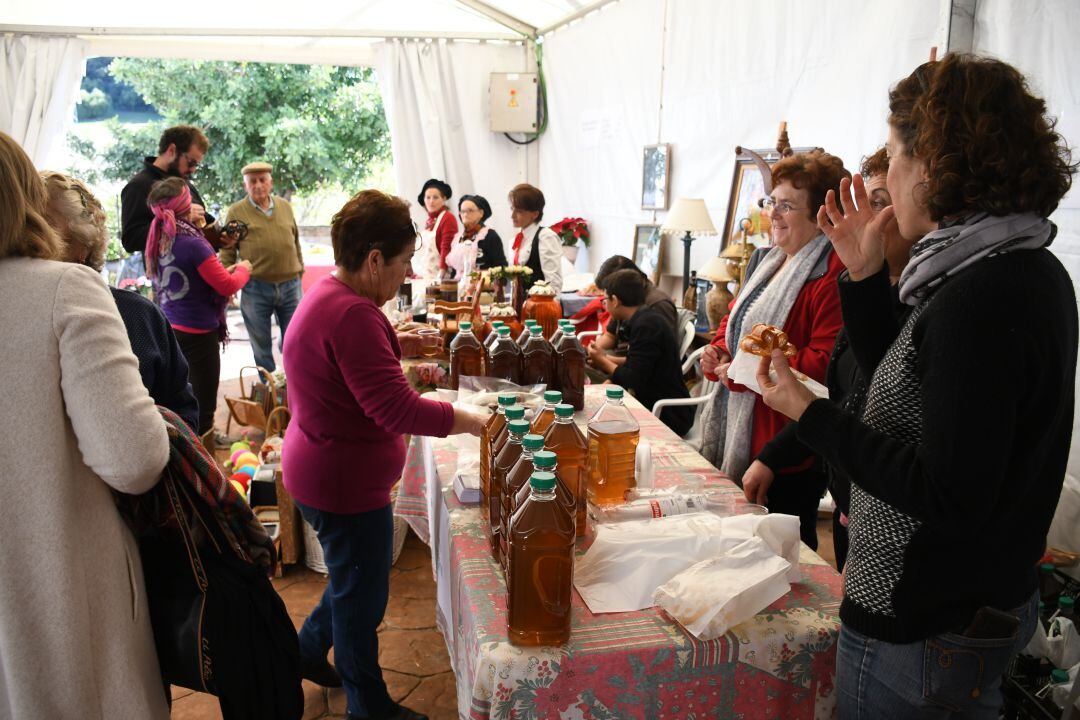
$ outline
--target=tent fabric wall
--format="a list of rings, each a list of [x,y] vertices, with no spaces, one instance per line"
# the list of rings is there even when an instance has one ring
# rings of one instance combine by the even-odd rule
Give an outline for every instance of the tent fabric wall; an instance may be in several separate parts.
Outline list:
[[[1074,161],[1080,161],[1080,155],[1075,149],[1080,143],[1080,90],[1071,69],[1080,66],[1080,45],[1076,44],[1075,31],[1080,25],[1080,6],[1073,0],[1048,0],[1038,3],[1017,3],[1006,0],[979,0],[976,9],[973,49],[976,53],[992,55],[1012,64],[1027,76],[1033,91],[1046,99],[1049,113],[1058,119],[1057,130],[1074,148]],[[1073,444],[1064,488],[1049,540],[1052,545],[1080,552],[1080,427],[1074,418]],[[1080,296],[1080,181],[1075,179],[1073,188],[1051,218],[1058,226],[1058,234],[1051,248],[1069,270]]]
[[[85,42],[72,38],[5,35],[0,38],[0,128],[20,144],[38,167],[45,162],[53,145],[65,133],[69,119],[73,115],[80,83],[85,72]]]
[[[594,270],[610,254],[631,254],[634,223],[662,222],[665,214],[640,211],[642,148],[649,143],[669,142],[673,144],[670,197],[704,197],[717,230],[723,227],[734,166],[734,147],[772,147],[781,121],[786,119],[794,146],[820,146],[842,157],[849,169],[856,169],[862,156],[875,150],[886,138],[887,89],[928,57],[931,46],[939,45],[939,0],[922,0],[884,5],[842,0],[825,4],[782,0],[766,3],[714,3],[703,0],[625,0],[572,26],[544,36],[544,55],[549,81],[551,127],[541,143],[540,177],[550,206],[558,213],[586,216],[595,234],[589,261]],[[719,250],[719,237],[700,239],[693,244],[692,267],[700,267]],[[681,273],[682,244],[667,240],[666,273]]]
[[[465,194],[481,194],[490,201],[494,214],[489,223],[507,241],[512,238],[507,193],[516,183],[525,181],[528,169],[526,149],[489,130],[488,76],[493,72],[525,72],[528,50],[521,44],[396,41],[381,42],[375,50],[375,67],[389,124],[398,194],[413,203],[414,218],[421,223],[427,214],[414,201],[424,182],[431,177],[443,179],[453,187],[452,209],[456,214],[456,200]]]

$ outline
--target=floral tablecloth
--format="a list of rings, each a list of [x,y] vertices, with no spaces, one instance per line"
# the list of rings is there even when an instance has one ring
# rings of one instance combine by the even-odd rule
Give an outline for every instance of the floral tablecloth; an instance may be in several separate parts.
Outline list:
[[[592,614],[574,591],[572,638],[565,646],[554,648],[518,648],[509,643],[506,630],[505,582],[487,547],[478,506],[459,503],[452,489],[457,454],[455,440],[413,437],[395,511],[431,546],[438,587],[438,625],[446,638],[457,680],[459,715],[463,718],[785,718],[829,718],[835,716],[835,644],[839,628],[840,576],[810,549],[803,545],[799,565],[804,579],[773,605],[714,641],[699,641],[656,608],[630,613]],[[741,491],[631,398],[628,402],[641,426],[641,437],[652,445],[657,487],[695,482],[731,493],[736,502],[743,502]],[[602,387],[587,388],[585,419],[602,400]]]

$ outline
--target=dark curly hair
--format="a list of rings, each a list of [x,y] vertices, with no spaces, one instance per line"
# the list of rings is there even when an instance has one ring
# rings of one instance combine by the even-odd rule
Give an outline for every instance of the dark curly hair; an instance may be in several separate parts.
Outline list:
[[[331,220],[331,236],[336,264],[350,273],[358,270],[371,252],[376,249],[381,250],[387,262],[401,254],[409,242],[417,239],[417,233],[409,212],[408,204],[402,199],[377,190],[364,190],[353,196]]]
[[[928,180],[921,191],[932,221],[967,211],[983,211],[995,215],[1029,212],[1045,217],[1051,214],[1070,187],[1076,166],[1064,141],[1055,130],[1056,120],[1047,116],[1046,102],[1032,94],[1023,75],[1015,68],[998,60],[966,54],[947,54],[943,60],[924,63],[889,92],[889,123],[905,146],[905,152],[926,163]]]
[[[772,167],[772,182],[774,187],[785,181],[790,182],[794,188],[807,190],[809,201],[807,211],[808,217],[816,223],[818,209],[824,204],[826,194],[830,189],[838,191],[841,178],[851,178],[851,173],[844,167],[841,159],[826,152],[819,147],[808,152],[798,153],[782,159]]]
[[[870,155],[863,158],[860,169],[860,173],[865,179],[874,176],[884,176],[888,173],[889,161],[887,151],[885,147],[881,147]]]

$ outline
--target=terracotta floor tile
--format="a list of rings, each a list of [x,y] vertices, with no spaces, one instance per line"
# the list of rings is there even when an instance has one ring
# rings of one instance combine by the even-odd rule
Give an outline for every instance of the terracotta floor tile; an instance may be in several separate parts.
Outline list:
[[[436,595],[436,587],[430,566],[413,570],[403,571],[398,575],[391,577],[390,586],[390,593],[391,601],[404,598],[413,599],[434,599]]]
[[[302,581],[289,586],[279,592],[290,613],[306,617],[314,608],[321,598],[326,588],[326,583],[314,581]]]
[[[401,703],[413,710],[428,715],[430,720],[455,720],[458,716],[455,678],[453,672],[445,672],[431,677],[424,678],[418,685]]]
[[[209,694],[195,692],[173,701],[171,720],[218,720],[222,718],[217,698]]]
[[[450,670],[450,662],[442,634],[435,630],[395,630],[389,629],[380,634],[380,663],[383,668],[410,675],[429,676]]]
[[[436,625],[435,614],[436,602],[434,597],[417,599],[405,597],[397,597],[388,605],[385,617],[385,623],[388,627],[398,629],[434,629]]]
[[[327,712],[327,704],[326,691],[319,686],[309,681],[304,680],[302,685],[304,690],[304,709],[303,720],[313,720],[324,716]]]

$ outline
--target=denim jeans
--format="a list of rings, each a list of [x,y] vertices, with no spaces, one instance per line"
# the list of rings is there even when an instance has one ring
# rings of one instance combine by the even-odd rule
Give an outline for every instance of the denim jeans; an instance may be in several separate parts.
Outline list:
[[[839,636],[837,658],[837,677],[839,716],[841,720],[866,720],[963,718],[997,720],[1002,704],[1001,677],[1011,658],[1026,646],[1036,628],[1038,597],[1036,592],[1026,603],[1008,612],[1020,619],[1019,629],[1012,636],[996,639],[969,638],[955,633],[946,633],[921,641],[905,644],[895,644],[872,639],[844,625]]]
[[[393,526],[392,505],[359,514],[337,514],[313,508],[297,503],[302,515],[316,530],[329,573],[329,582],[321,599],[299,631],[300,658],[307,660],[324,659],[333,646],[335,665],[343,680],[349,714],[360,717],[378,716],[388,711],[391,704],[378,659],[378,626],[382,622],[388,599],[393,550]]]
[[[301,278],[296,278],[278,283],[267,282],[251,278],[242,290],[240,303],[242,315],[250,340],[256,365],[272,372],[277,368],[272,350],[271,318],[275,316],[280,330],[279,351],[282,347],[287,327],[297,307],[301,297]]]

